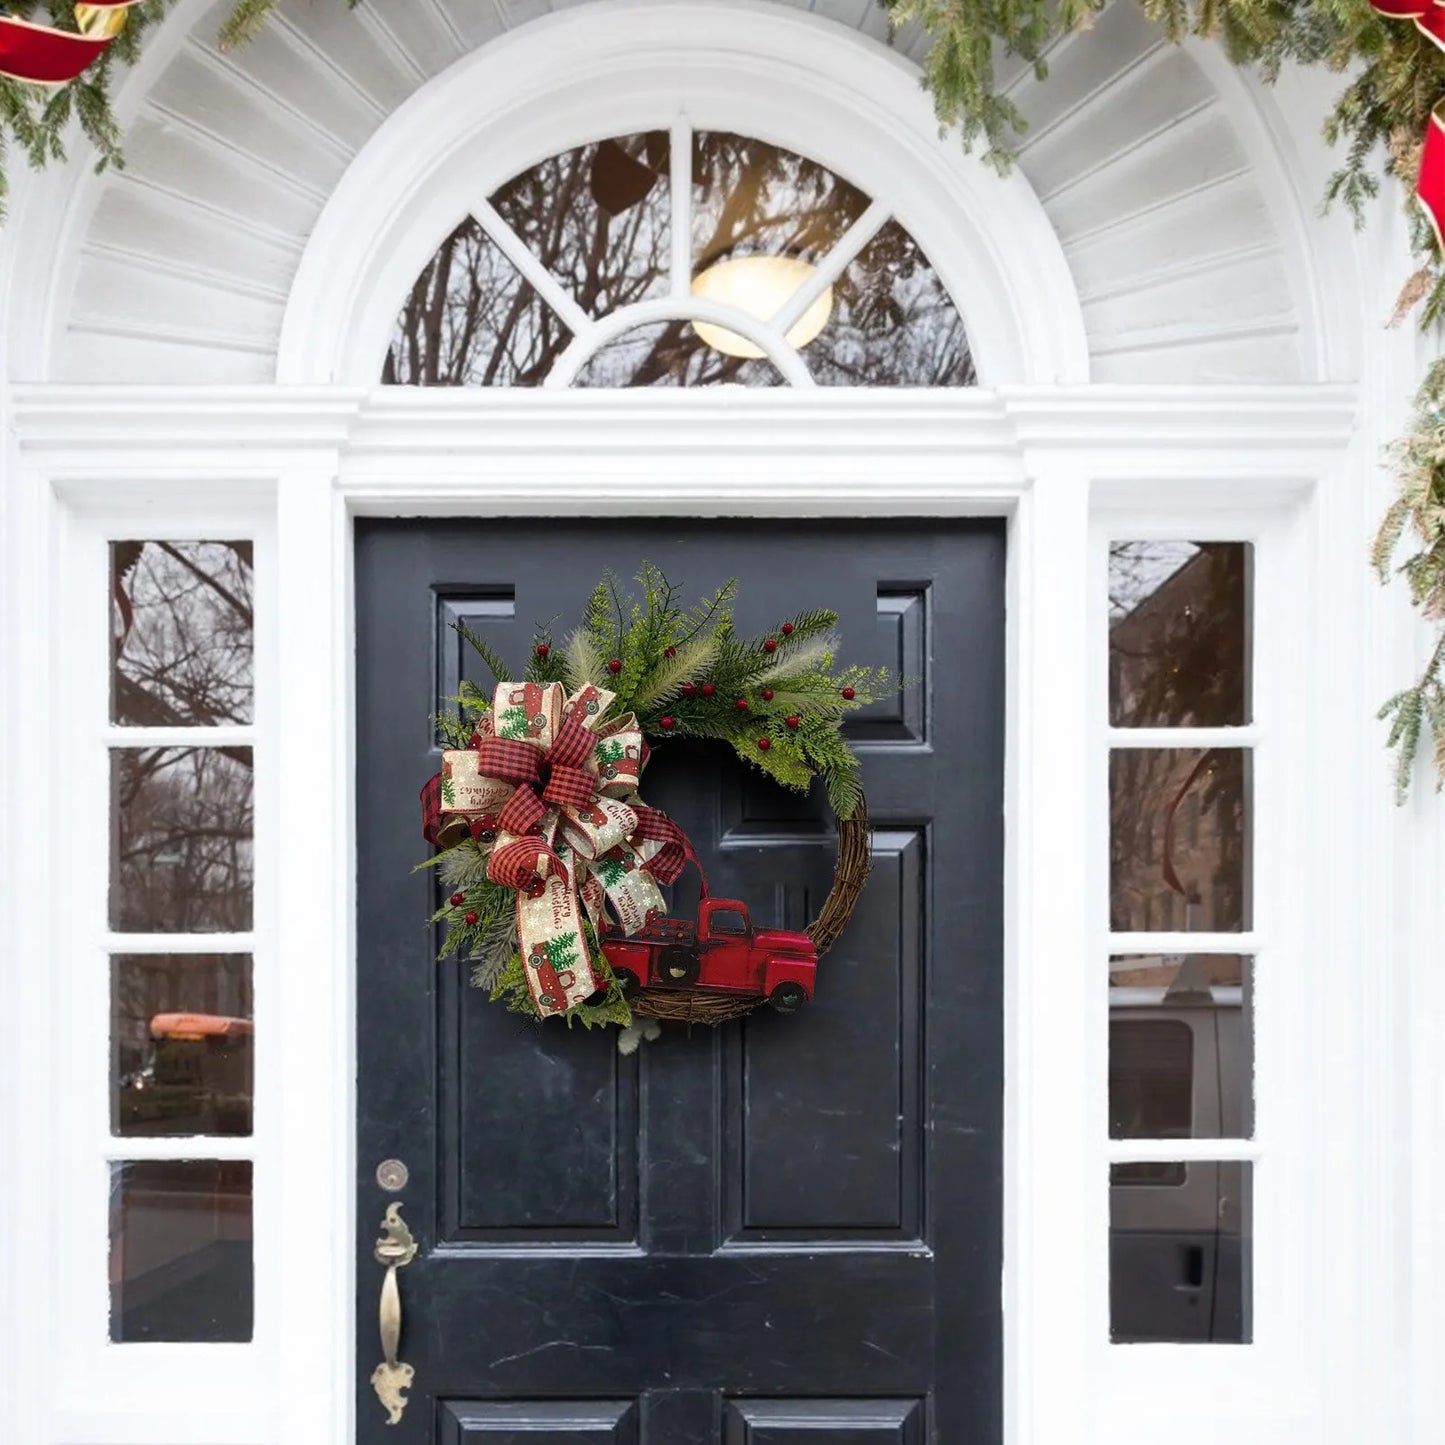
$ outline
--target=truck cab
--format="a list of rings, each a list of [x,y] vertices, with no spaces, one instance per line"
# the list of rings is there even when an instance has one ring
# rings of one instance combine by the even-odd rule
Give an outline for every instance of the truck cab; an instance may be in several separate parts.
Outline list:
[[[816,948],[806,933],[754,928],[746,905],[738,900],[707,897],[700,900],[697,923],[673,918],[658,918],[630,938],[610,931],[603,939],[604,952],[623,991],[646,987],[693,988],[763,996],[778,1010],[790,1013],[812,998],[816,971]]]

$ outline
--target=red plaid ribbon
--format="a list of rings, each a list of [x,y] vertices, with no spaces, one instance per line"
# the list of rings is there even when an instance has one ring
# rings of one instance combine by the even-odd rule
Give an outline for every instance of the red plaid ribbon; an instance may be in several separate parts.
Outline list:
[[[536,743],[492,737],[479,738],[475,744],[480,769],[485,775],[513,783],[517,789],[497,818],[498,831],[520,836],[537,832],[549,805],[583,807],[599,795],[598,777],[582,766],[591,755],[596,741],[579,710],[573,710],[564,720],[550,746],[545,749]]]
[[[701,865],[686,835],[681,828],[661,811],[636,802],[632,806],[639,820],[633,838],[661,842],[665,845],[642,866],[661,883],[667,886],[675,881],[689,860],[696,863],[701,874]]]

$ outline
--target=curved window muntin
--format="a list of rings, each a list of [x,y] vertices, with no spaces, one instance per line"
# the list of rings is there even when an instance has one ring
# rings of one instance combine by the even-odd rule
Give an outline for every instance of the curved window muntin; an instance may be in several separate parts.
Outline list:
[[[695,125],[684,115],[668,126],[670,233],[666,294],[654,295],[598,316],[591,315],[499,212],[492,200],[501,189],[560,154],[556,136],[544,155],[520,166],[514,160],[501,180],[479,188],[486,194],[471,203],[458,224],[475,223],[483,237],[498,248],[543,307],[570,337],[539,386],[546,390],[573,388],[600,351],[632,331],[662,322],[702,320],[735,332],[762,351],[761,364],[775,369],[783,385],[808,389],[821,386],[798,349],[789,343],[786,335],[817,297],[838,281],[890,224],[901,230],[936,278],[941,293],[955,313],[970,374],[959,382],[859,381],[853,387],[892,386],[947,390],[978,383],[970,329],[945,272],[923,250],[896,205],[876,193],[872,197],[830,162],[816,161],[771,136],[765,126],[750,126],[745,134],[736,130],[736,119]],[[819,165],[867,202],[832,245],[819,253],[811,275],[767,321],[732,306],[695,296],[690,288],[699,259],[692,228],[697,209],[693,174],[694,134],[735,134]],[[657,126],[622,122],[600,137],[595,131],[575,143],[571,150],[659,131]]]

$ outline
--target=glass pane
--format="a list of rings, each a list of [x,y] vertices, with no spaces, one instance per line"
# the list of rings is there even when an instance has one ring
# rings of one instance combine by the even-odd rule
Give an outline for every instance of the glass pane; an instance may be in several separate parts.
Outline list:
[[[1253,1137],[1253,960],[1242,955],[1115,956],[1110,961],[1109,1137],[1143,1139]],[[1139,1163],[1119,1166],[1147,1178],[1150,1172],[1178,1166]]]
[[[784,255],[812,262],[820,259],[868,206],[868,196],[819,163],[764,141],[727,132],[698,132],[694,140],[692,233],[695,274],[720,259],[749,255]]]
[[[1248,1343],[1252,1337],[1252,1165],[1247,1162],[1196,1162],[1167,1164],[1168,1177],[1146,1181],[1130,1180],[1120,1172],[1137,1166],[1116,1165],[1111,1169],[1110,1246],[1111,1338],[1116,1342]]]
[[[731,385],[772,387],[784,385],[784,379],[769,360],[729,356],[707,345],[688,321],[666,321],[635,328],[600,348],[582,369],[574,383],[579,387],[697,387]]]
[[[1110,758],[1111,928],[1116,931],[1235,931],[1252,926],[1249,890],[1249,751],[1240,749],[1116,749]]]
[[[597,141],[547,159],[504,184],[489,200],[531,251],[589,315],[600,316],[668,290],[671,235],[670,138],[664,131]]]
[[[1110,666],[1110,723],[1115,726],[1230,726],[1249,722],[1251,544],[1125,541],[1111,543],[1109,564]]]
[[[114,749],[111,753],[112,840],[109,915],[111,929],[135,932],[248,931],[252,922],[252,750],[243,748]]]
[[[111,1165],[110,1256],[110,1339],[116,1342],[243,1342],[251,1339],[253,1326],[252,1171],[251,1162],[209,1161],[133,1161]]]
[[[154,726],[247,723],[253,719],[253,547],[250,541],[210,542],[120,541],[111,543],[112,649],[110,717],[117,724]]]
[[[383,368],[382,381],[388,384],[463,386],[539,386],[571,338],[567,330],[475,220],[468,217],[446,239],[416,281],[399,314]]]
[[[848,266],[833,287],[833,307],[827,326],[803,353],[816,382],[826,386],[903,386],[936,387],[974,385],[977,378],[962,317],[921,248],[896,221],[889,221]]]
[[[252,1132],[253,1040],[252,958],[246,955],[123,955],[112,959],[112,1025],[113,1059],[112,1132],[119,1136],[196,1135],[248,1135]]]

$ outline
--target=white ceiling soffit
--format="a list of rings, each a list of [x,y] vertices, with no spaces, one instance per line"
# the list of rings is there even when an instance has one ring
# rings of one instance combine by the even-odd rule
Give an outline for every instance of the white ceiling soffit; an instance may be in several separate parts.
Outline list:
[[[470,52],[564,5],[540,0],[367,0],[354,12],[338,0],[287,0],[250,47],[222,55],[212,42],[228,0],[199,14],[184,6],[171,23],[189,23],[168,61],[130,108],[125,170],[101,177],[82,245],[50,378],[69,381],[248,382],[273,378],[283,315],[309,234],[350,162],[387,117],[427,81]],[[1030,120],[1020,163],[1054,229],[1078,289],[1095,381],[1178,383],[1311,380],[1319,375],[1309,315],[1308,263],[1266,200],[1272,183],[1241,137],[1219,92],[1188,52],[1164,45],[1134,4],[1115,4],[1092,29],[1057,44],[1044,83],[1017,65],[1004,72],[1010,93]],[[814,0],[811,10],[882,45],[888,40],[885,16],[871,0]],[[906,30],[893,43],[905,56],[921,57],[927,38]]]

